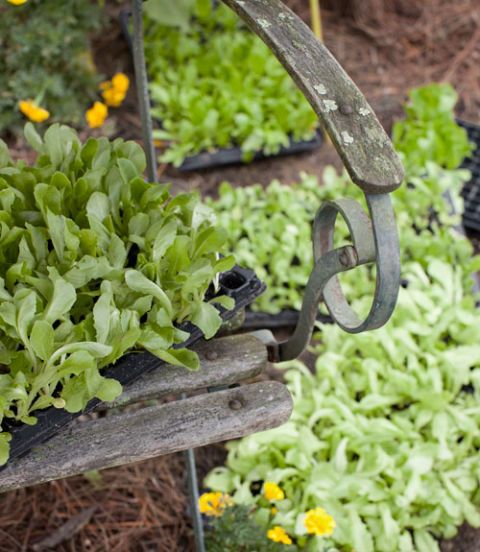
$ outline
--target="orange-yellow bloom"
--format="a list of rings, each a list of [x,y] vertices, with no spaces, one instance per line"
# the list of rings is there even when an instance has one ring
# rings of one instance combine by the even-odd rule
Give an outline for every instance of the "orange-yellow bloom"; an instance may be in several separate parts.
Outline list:
[[[105,120],[108,115],[108,109],[106,105],[98,101],[96,101],[92,107],[86,111],[85,117],[88,124],[91,128],[99,128],[104,124]]]
[[[332,534],[336,526],[335,520],[322,508],[317,507],[317,508],[307,511],[304,522],[307,532],[319,536],[328,536]]]
[[[265,498],[270,501],[279,501],[284,500],[285,496],[283,491],[277,484],[273,482],[268,481],[264,483],[263,492]]]
[[[29,119],[34,122],[42,122],[50,117],[49,111],[37,105],[31,100],[23,100],[19,102],[19,108],[22,113]]]
[[[104,100],[107,105],[113,107],[119,107],[124,100],[129,87],[130,82],[128,76],[123,73],[118,73],[113,76],[111,80],[100,83],[100,89],[103,91],[102,94]]]
[[[123,73],[116,73],[112,78],[111,83],[113,88],[117,90],[117,91],[121,91],[126,93],[128,91],[130,82],[128,76]]]
[[[219,492],[211,492],[202,494],[199,499],[199,509],[201,513],[210,516],[220,517],[225,509],[233,504],[233,502],[230,496],[226,494]]]
[[[27,2],[27,0],[7,0],[10,4],[17,5],[15,6],[21,5]]]
[[[107,89],[102,92],[102,96],[106,104],[111,107],[116,107],[120,106],[125,98],[125,92],[119,91],[112,87]]]
[[[285,544],[289,545],[292,544],[292,540],[287,533],[283,528],[279,526],[275,526],[267,532],[267,537],[274,542],[279,543]]]

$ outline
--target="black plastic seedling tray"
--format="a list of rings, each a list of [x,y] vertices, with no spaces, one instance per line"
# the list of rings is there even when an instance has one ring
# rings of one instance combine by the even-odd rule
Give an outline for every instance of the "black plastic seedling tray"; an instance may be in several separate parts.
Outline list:
[[[3,430],[11,433],[10,452],[9,460],[23,456],[36,446],[46,441],[52,437],[60,430],[80,415],[90,412],[102,402],[97,399],[93,399],[87,405],[84,410],[78,413],[72,413],[52,407],[34,413],[38,422],[33,426],[17,423],[3,422]],[[220,306],[216,305],[223,320],[227,321],[257,298],[265,289],[265,285],[252,270],[237,266],[219,276],[219,290],[215,293],[206,294],[211,298],[221,295],[226,295],[235,299],[235,307],[231,310],[227,310]],[[127,353],[114,364],[102,370],[102,375],[117,380],[123,385],[130,384],[144,374],[154,369],[161,369],[166,363],[148,352]],[[201,331],[191,323],[183,323],[178,328],[190,333],[190,337],[184,342],[175,346],[175,348],[188,347],[199,341],[203,336]]]
[[[456,122],[466,130],[470,141],[477,145],[475,150],[470,158],[466,158],[462,164],[462,168],[465,168],[471,171],[471,180],[465,184],[462,191],[462,195],[464,199],[463,225],[467,230],[471,230],[480,234],[480,127],[474,124],[460,120]]]
[[[186,157],[178,169],[185,172],[202,170],[231,165],[245,164],[246,162],[243,158],[243,153],[240,147],[218,149],[212,152],[204,152],[191,156]],[[320,129],[311,140],[297,141],[290,139],[289,145],[281,148],[277,153],[269,155],[261,151],[256,152],[253,157],[252,161],[268,159],[313,151],[320,147],[323,142],[323,137]]]
[[[274,329],[292,327],[296,326],[299,318],[299,311],[292,309],[286,309],[274,314],[257,311],[252,311],[248,309],[245,314],[245,320],[242,326],[242,329],[247,330],[270,329]],[[323,314],[319,312],[316,319],[319,322],[329,324],[334,322],[329,314]]]
[[[179,171],[186,172],[204,170],[225,166],[243,164],[248,163],[244,160],[242,149],[237,146],[234,147],[217,149],[211,152],[201,152],[197,154],[186,157],[181,165],[177,167]],[[313,151],[319,148],[323,142],[323,133],[318,129],[313,138],[309,140],[301,140],[297,141],[291,138],[288,146],[281,147],[277,153],[269,155],[260,150],[253,155],[253,161],[268,159]],[[120,27],[132,54],[133,48],[132,37],[130,29],[131,12],[128,10],[122,10],[119,16]]]

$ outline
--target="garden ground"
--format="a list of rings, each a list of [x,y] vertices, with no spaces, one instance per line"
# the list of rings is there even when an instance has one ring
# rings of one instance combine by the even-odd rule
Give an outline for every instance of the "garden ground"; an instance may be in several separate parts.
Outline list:
[[[193,549],[192,535],[185,494],[185,467],[182,453],[131,465],[10,493],[2,498],[0,505],[0,552],[27,550],[92,551],[181,551]],[[401,114],[401,106],[408,88],[434,80],[448,80],[454,84],[461,98],[458,110],[459,117],[480,124],[480,9],[477,0],[459,0],[454,3],[448,0],[372,0],[368,2],[346,0],[335,3],[337,8],[324,11],[325,41],[332,51],[363,91],[385,126],[389,128],[393,119]],[[340,164],[332,147],[327,144],[320,152],[260,162],[253,165],[185,175],[164,166],[160,167],[160,179],[172,181],[179,189],[197,189],[213,195],[219,182],[226,179],[240,186],[256,182],[266,184],[274,177],[288,183],[294,181],[301,170],[321,176],[325,163]],[[111,19],[108,31],[94,41],[95,57],[100,70],[109,76],[117,70],[131,71],[128,49],[122,38],[116,20],[119,6],[109,8]],[[113,133],[129,138],[140,138],[135,93],[131,91],[125,104],[117,111]],[[443,544],[444,552],[480,552],[480,532],[464,527],[455,540]],[[212,467],[221,463],[224,457],[223,445],[216,445],[197,451],[200,478]],[[291,0],[290,4],[306,17],[306,0]],[[25,156],[26,148],[20,141],[13,145],[18,156]],[[349,9],[352,16],[344,15]]]

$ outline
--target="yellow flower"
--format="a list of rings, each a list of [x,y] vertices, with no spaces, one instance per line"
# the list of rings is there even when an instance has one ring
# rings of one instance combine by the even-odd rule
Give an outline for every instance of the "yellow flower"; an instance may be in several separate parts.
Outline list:
[[[92,107],[86,111],[85,117],[90,128],[99,128],[104,124],[105,120],[108,115],[108,109],[106,105],[98,101],[96,101]]]
[[[304,522],[306,529],[309,534],[314,534],[318,536],[328,536],[332,534],[336,526],[335,520],[323,508],[317,507],[317,508],[307,511]]]
[[[233,504],[233,502],[230,496],[226,494],[219,492],[211,492],[202,494],[199,499],[199,509],[202,514],[209,516],[213,516],[218,517],[222,515],[225,509]]]
[[[50,117],[49,111],[37,105],[31,100],[23,100],[19,102],[19,108],[22,113],[29,119],[34,122],[42,122]]]
[[[120,91],[125,93],[128,91],[130,82],[128,76],[123,73],[116,73],[112,78],[111,82],[112,86],[115,90]]]
[[[7,0],[10,4],[17,5],[21,5],[27,2],[27,0]]]
[[[129,87],[130,82],[128,76],[123,73],[117,73],[112,77],[111,81],[105,81],[100,84],[100,88],[102,91],[102,95],[107,105],[113,107],[119,107],[124,100]]]
[[[119,91],[112,87],[107,89],[102,92],[102,96],[106,104],[111,107],[116,107],[120,106],[125,98],[125,92]]]
[[[282,501],[285,497],[283,490],[274,482],[268,481],[264,483],[263,492],[265,498],[270,501]]]
[[[287,533],[283,528],[279,526],[275,526],[267,532],[267,538],[277,543],[287,544],[288,545],[292,544],[292,540]]]

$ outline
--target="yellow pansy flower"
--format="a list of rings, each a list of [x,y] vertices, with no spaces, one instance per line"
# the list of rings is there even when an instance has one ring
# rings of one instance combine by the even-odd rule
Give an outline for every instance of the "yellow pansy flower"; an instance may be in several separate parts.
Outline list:
[[[202,494],[199,498],[199,509],[201,513],[210,516],[218,517],[222,515],[225,509],[233,504],[233,502],[230,496],[226,494],[219,492],[210,492]]]
[[[23,100],[19,102],[19,108],[22,113],[30,120],[34,122],[42,122],[46,120],[50,117],[49,111],[41,107],[36,104],[31,100]]]
[[[285,530],[281,526],[276,526],[267,531],[267,538],[277,543],[287,544],[288,545],[292,544],[292,540]]]
[[[104,100],[107,105],[113,107],[119,107],[124,100],[129,87],[130,82],[128,76],[123,73],[118,73],[113,76],[111,80],[100,83],[100,89],[103,91],[102,94]]]
[[[104,124],[105,120],[108,115],[108,109],[106,105],[98,101],[96,101],[92,107],[86,111],[85,117],[88,124],[90,128],[99,128]]]
[[[307,511],[304,522],[307,532],[319,536],[328,536],[332,534],[336,526],[335,520],[323,508],[317,507],[317,508]]]
[[[10,4],[17,5],[15,6],[21,5],[27,2],[27,0],[7,0]]]
[[[263,492],[265,498],[270,501],[279,501],[284,500],[285,496],[283,491],[277,484],[273,482],[268,481],[264,483]]]
[[[102,92],[102,96],[106,104],[111,107],[117,107],[121,105],[125,97],[125,92],[119,91],[112,87],[107,89]]]
[[[125,93],[128,91],[130,82],[129,78],[126,74],[119,72],[121,73],[117,73],[112,77],[111,81],[112,87],[118,91],[121,91]]]

